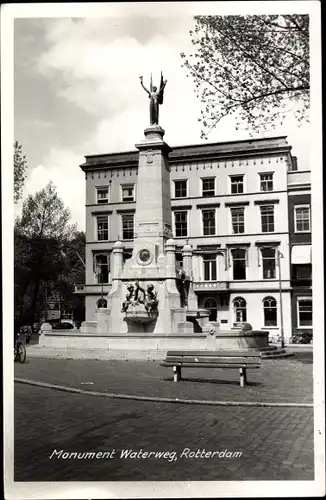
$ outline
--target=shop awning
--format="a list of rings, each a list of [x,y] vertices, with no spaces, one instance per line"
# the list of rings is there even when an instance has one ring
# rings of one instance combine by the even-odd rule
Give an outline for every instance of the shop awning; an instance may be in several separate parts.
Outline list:
[[[295,245],[292,247],[291,258],[291,263],[294,264],[308,264],[312,263],[311,254],[311,245]]]

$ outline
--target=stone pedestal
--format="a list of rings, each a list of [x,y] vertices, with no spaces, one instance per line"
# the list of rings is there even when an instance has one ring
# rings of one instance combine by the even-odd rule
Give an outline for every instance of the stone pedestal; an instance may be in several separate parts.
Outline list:
[[[97,317],[96,324],[96,332],[99,333],[105,333],[109,331],[109,319],[110,309],[105,308],[101,308],[96,310],[96,319]]]
[[[83,333],[95,333],[96,331],[97,322],[95,321],[89,321],[87,322],[85,321],[81,323],[80,332]]]

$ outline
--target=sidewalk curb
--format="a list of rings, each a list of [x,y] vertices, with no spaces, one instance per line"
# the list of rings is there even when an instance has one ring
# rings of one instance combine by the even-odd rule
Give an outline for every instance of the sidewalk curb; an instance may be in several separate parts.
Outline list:
[[[154,397],[123,394],[118,394],[102,392],[91,391],[47,383],[20,378],[14,378],[14,382],[29,385],[42,387],[65,392],[75,393],[83,395],[102,397],[114,399],[126,399],[140,401],[173,403],[186,404],[208,405],[217,406],[239,406],[262,407],[284,407],[313,408],[313,403],[281,403],[249,402],[245,401],[241,402],[235,401],[226,401],[192,400]]]

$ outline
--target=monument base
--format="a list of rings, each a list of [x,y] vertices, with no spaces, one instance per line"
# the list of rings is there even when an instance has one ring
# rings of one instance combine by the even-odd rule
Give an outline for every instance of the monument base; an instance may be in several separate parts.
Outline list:
[[[259,350],[262,348],[268,348],[268,339],[269,331],[244,330],[236,329],[232,329],[226,331],[218,330],[216,335],[216,339],[217,349],[226,350],[247,350]]]
[[[126,335],[94,334],[60,332],[45,332],[40,337],[39,343],[40,347],[62,350],[74,349],[82,351],[91,351],[95,353],[100,350],[109,355],[110,359],[131,359],[158,360],[165,359],[167,350],[202,350],[207,349],[206,335],[202,334],[194,334],[190,335],[180,333],[172,336],[169,334],[147,334],[135,333]]]

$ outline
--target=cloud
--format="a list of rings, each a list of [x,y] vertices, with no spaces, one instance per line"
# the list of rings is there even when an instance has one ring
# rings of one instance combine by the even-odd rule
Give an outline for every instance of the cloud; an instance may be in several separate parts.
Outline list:
[[[71,222],[77,222],[80,229],[84,230],[85,226],[85,182],[84,175],[79,166],[84,160],[83,156],[77,154],[69,150],[64,150],[52,148],[44,159],[44,161],[30,172],[24,188],[24,195],[34,194],[45,187],[51,179],[56,188],[59,196],[67,207],[71,209]]]

